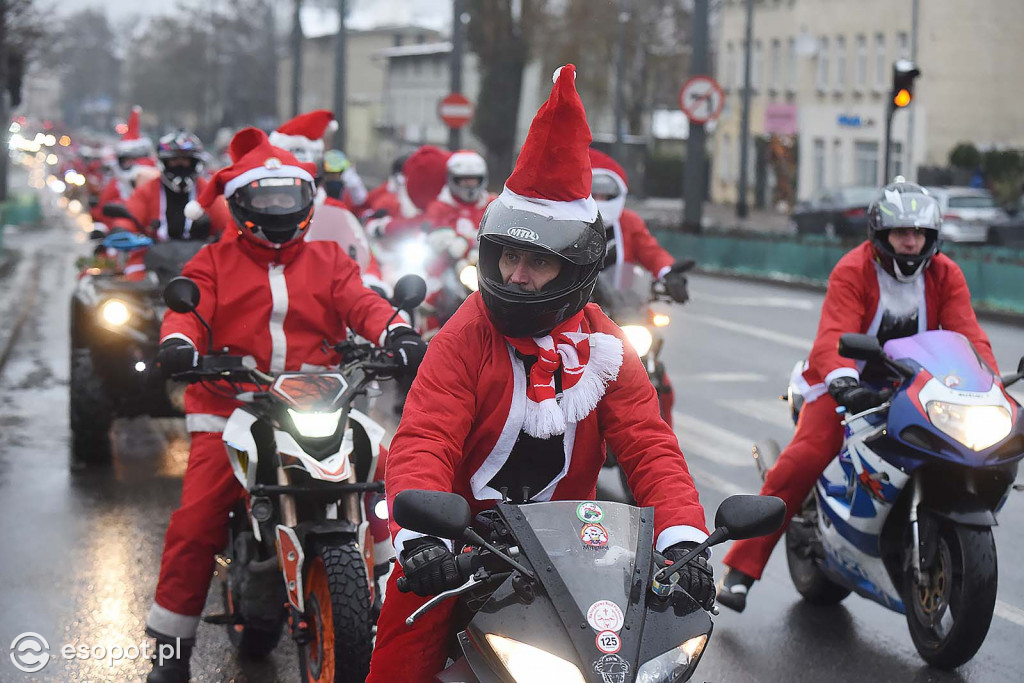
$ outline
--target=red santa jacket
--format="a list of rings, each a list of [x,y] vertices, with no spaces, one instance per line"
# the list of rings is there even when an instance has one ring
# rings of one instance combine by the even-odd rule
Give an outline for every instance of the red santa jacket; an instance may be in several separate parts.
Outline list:
[[[617,263],[638,263],[656,277],[662,277],[675,262],[674,257],[658,244],[657,240],[652,236],[642,218],[632,210],[623,209],[620,220],[613,224],[616,246]]]
[[[334,351],[323,343],[344,340],[349,326],[366,339],[382,340],[394,310],[384,299],[361,284],[358,266],[335,242],[296,242],[279,251],[263,247],[244,237],[207,245],[185,267],[182,274],[195,280],[201,293],[198,311],[211,326],[215,349],[226,347],[230,355],[253,355],[258,369],[273,373],[300,370],[304,366],[326,367],[340,361]],[[186,427],[191,431],[220,431],[226,418],[237,404],[232,400],[220,397],[199,385],[190,385],[185,393]],[[206,331],[193,315],[168,311],[161,327],[161,341],[179,337],[193,343],[201,354],[209,348]]]
[[[164,218],[164,189],[160,178],[156,177],[138,186],[125,204],[129,212],[139,220],[146,234],[159,240],[166,240],[166,222]],[[210,220],[210,235],[237,232],[225,200],[220,196],[207,210]],[[120,219],[114,222],[114,226],[137,232],[137,226],[132,222],[125,219]],[[202,191],[208,181],[199,177],[196,181],[196,187],[190,195],[189,200],[195,199],[196,195]],[[154,222],[158,222],[163,226],[151,235],[150,227]],[[192,221],[186,218],[186,229],[191,226]]]
[[[425,220],[429,222],[432,228],[452,228],[459,235],[471,242],[475,242],[483,214],[488,205],[497,196],[491,193],[483,193],[477,202],[469,204],[457,200],[446,185],[437,198],[429,204],[424,214]]]
[[[897,281],[882,270],[876,263],[870,242],[866,241],[841,258],[830,275],[817,335],[803,375],[805,398],[812,401],[825,392],[829,383],[840,376],[859,377],[856,361],[838,355],[838,340],[843,333],[877,334],[885,311],[893,308],[894,288],[898,287]],[[934,257],[921,278],[910,284],[923,292],[923,297],[917,296],[917,312],[919,331],[943,329],[964,334],[993,371],[999,371],[987,336],[979,325],[971,303],[969,290],[961,269],[948,257],[940,253]]]
[[[105,205],[111,203],[122,203],[128,198],[121,195],[123,183],[114,177],[104,186],[99,194],[96,206],[91,209],[92,221],[106,224],[112,220],[102,214],[102,210]]]
[[[406,489],[425,489],[458,493],[469,501],[475,513],[494,505],[500,495],[487,484],[506,462],[521,431],[525,415],[527,376],[522,362],[489,319],[479,293],[474,293],[432,340],[407,399],[401,423],[392,443],[385,473],[389,507],[397,493]],[[640,506],[654,506],[658,550],[683,540],[702,541],[706,536],[704,513],[674,433],[660,417],[656,393],[638,356],[624,342],[624,355],[617,379],[609,384],[596,409],[564,433],[566,465],[535,500],[592,499],[605,455],[605,441],[612,445]],[[625,338],[620,329],[593,303],[584,310],[591,330]],[[398,552],[407,540],[419,535],[390,523]]]

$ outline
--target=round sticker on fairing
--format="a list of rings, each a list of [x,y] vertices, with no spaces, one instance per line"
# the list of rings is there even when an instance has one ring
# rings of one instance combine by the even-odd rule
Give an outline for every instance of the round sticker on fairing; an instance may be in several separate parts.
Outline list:
[[[617,653],[621,647],[621,640],[616,632],[610,630],[606,630],[598,633],[595,640],[596,646],[601,653],[612,654]]]
[[[585,547],[595,549],[603,548],[607,545],[609,540],[607,530],[600,524],[595,524],[591,523],[583,526],[580,533],[580,537]]]
[[[623,624],[623,613],[617,604],[609,600],[599,600],[591,605],[587,612],[587,620],[589,625],[597,631],[609,631],[618,632],[621,628]]]
[[[591,502],[582,502],[577,508],[577,515],[580,521],[587,523],[600,523],[603,519],[603,511],[597,503]]]

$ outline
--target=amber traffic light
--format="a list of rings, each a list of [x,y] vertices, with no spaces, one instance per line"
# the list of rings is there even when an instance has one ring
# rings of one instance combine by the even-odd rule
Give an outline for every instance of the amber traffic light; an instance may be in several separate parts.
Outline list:
[[[893,66],[891,98],[891,103],[894,108],[903,108],[909,105],[913,98],[914,82],[921,72],[914,63],[908,60],[900,59]]]
[[[912,95],[907,89],[901,89],[896,94],[893,99],[894,106],[901,108],[906,106],[912,101]]]

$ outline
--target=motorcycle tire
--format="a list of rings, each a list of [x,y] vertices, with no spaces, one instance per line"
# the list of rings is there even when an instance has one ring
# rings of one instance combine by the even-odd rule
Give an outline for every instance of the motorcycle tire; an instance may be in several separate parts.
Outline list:
[[[849,595],[851,590],[834,582],[822,571],[814,554],[810,550],[809,537],[817,535],[817,509],[812,501],[804,506],[800,516],[793,519],[787,532],[785,541],[787,558],[790,575],[795,588],[805,601],[814,605],[834,605],[839,603]]]
[[[96,374],[89,349],[77,348],[72,350],[71,359],[69,395],[69,418],[72,435],[72,456],[76,462],[88,464],[101,464],[109,462],[111,455],[110,429],[113,419],[113,407],[105,393],[101,378]]]
[[[314,544],[305,564],[303,585],[306,617],[310,634],[310,641],[301,647],[300,665],[302,669],[302,680],[308,683],[362,683],[368,675],[372,643],[372,618],[369,585],[365,561],[355,543],[334,544],[319,541]]]
[[[941,669],[953,669],[970,660],[982,645],[991,624],[996,601],[998,577],[996,547],[991,529],[944,523],[940,529],[935,559],[929,571],[929,587],[920,586],[911,570],[905,573],[903,595],[907,622],[913,642],[920,655],[928,664]]]
[[[280,617],[276,620],[266,618],[259,620],[258,625],[253,623],[235,623],[226,625],[229,640],[243,658],[257,660],[265,659],[276,647],[282,634],[288,616],[284,609],[280,609]],[[236,582],[229,580],[224,582],[224,599],[225,611],[229,614],[235,614],[246,603]],[[283,583],[279,591],[265,590],[259,597],[265,600],[269,597],[283,591]],[[275,577],[280,584],[280,571],[275,571]],[[280,604],[284,602],[283,595],[281,599]]]

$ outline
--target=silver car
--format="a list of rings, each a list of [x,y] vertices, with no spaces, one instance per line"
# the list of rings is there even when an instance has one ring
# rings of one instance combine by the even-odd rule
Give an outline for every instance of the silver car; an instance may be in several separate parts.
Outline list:
[[[945,241],[963,243],[987,243],[990,224],[1006,220],[1006,214],[997,204],[990,192],[983,189],[963,187],[930,187],[926,189],[939,201],[943,217],[941,236]]]

